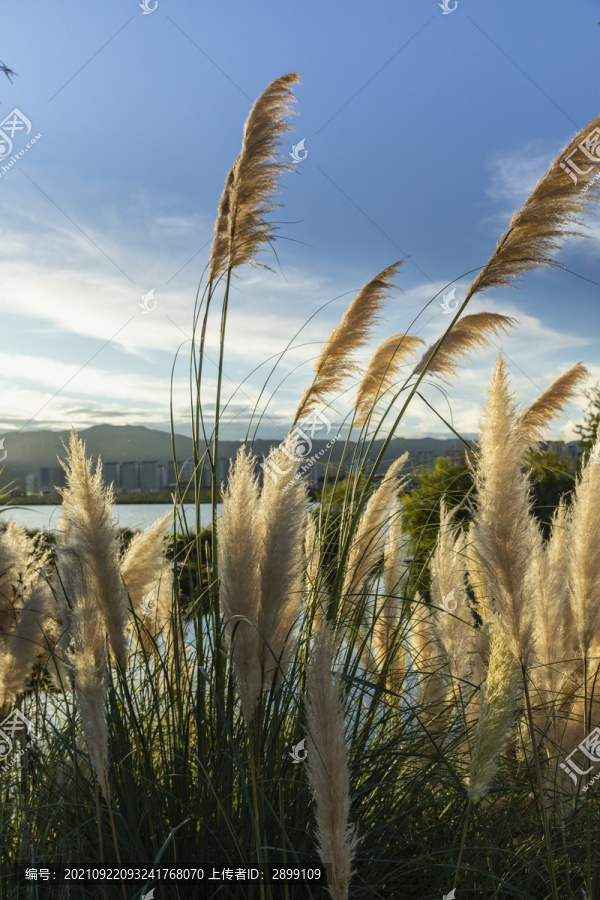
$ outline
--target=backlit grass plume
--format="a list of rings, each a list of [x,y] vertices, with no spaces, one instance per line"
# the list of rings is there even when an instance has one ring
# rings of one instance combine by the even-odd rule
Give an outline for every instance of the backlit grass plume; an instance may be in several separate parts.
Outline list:
[[[431,599],[436,608],[433,614],[435,634],[439,643],[444,650],[448,661],[448,672],[451,677],[453,689],[460,690],[462,681],[467,675],[471,666],[471,636],[474,630],[470,627],[471,613],[467,603],[466,584],[466,561],[464,549],[465,536],[458,527],[452,523],[452,513],[448,511],[444,498],[440,501],[440,525],[435,550],[430,564],[431,580]]]
[[[435,634],[433,610],[422,599],[417,591],[414,598],[407,641],[410,655],[412,673],[417,676],[417,694],[418,704],[429,718],[437,712],[447,690],[447,679],[441,670],[446,660]]]
[[[496,313],[483,312],[465,316],[458,320],[448,333],[429,347],[413,370],[413,374],[418,375],[428,366],[428,375],[454,376],[461,359],[467,360],[473,351],[490,346],[489,335],[497,335],[502,332],[507,333],[507,328],[516,325],[516,319]]]
[[[373,661],[380,669],[388,657],[388,684],[392,689],[400,684],[406,670],[406,653],[399,634],[402,622],[403,599],[402,595],[407,573],[407,565],[404,555],[404,545],[405,539],[402,527],[402,502],[398,499],[390,514],[387,537],[385,542],[382,581],[383,592],[376,598],[375,617],[373,628]]]
[[[474,546],[492,598],[494,610],[498,613],[512,651],[523,666],[527,665],[533,646],[532,598],[535,591],[535,578],[531,563],[535,547],[532,520],[532,502],[529,474],[523,470],[526,449],[515,406],[514,394],[509,393],[507,372],[503,357],[499,354],[490,382],[489,393],[480,423],[480,434],[474,480],[477,493],[477,504],[473,529]]]
[[[569,598],[572,611],[577,652],[584,665],[584,686],[586,691],[587,711],[588,715],[590,710],[588,692],[588,663],[592,644],[600,626],[600,543],[598,539],[600,528],[600,428],[596,441],[584,463],[580,476],[577,480],[571,511],[571,522],[567,555],[567,562],[569,577]]]
[[[539,586],[534,595],[535,610],[536,664],[530,674],[537,693],[538,707],[533,716],[539,733],[545,734],[550,726],[551,741],[556,745],[560,738],[557,728],[557,714],[564,699],[568,673],[573,667],[569,625],[572,613],[569,604],[566,560],[568,551],[567,509],[562,499],[553,517],[550,539],[545,545],[539,540],[534,565]]]
[[[67,652],[67,661],[72,667],[76,697],[88,751],[95,773],[105,798],[109,803],[108,766],[108,735],[106,713],[107,689],[107,663],[105,649],[105,629],[103,617],[92,595],[80,593],[70,629],[71,644]]]
[[[488,792],[498,767],[498,760],[507,745],[516,712],[515,703],[518,696],[521,673],[518,661],[512,652],[502,627],[497,622],[494,627],[491,645],[488,674],[483,690],[483,697],[478,725],[476,730],[469,777],[468,794],[470,801],[477,804]]]
[[[259,533],[262,539],[259,558],[260,590],[259,630],[264,637],[259,650],[263,681],[269,684],[277,671],[277,659],[284,673],[295,650],[295,638],[303,597],[303,553],[304,525],[307,506],[307,491],[305,479],[296,476],[302,457],[295,453],[295,442],[287,439],[284,445],[272,450],[269,459],[276,471],[284,472],[275,478],[265,475],[258,510]]]
[[[418,346],[424,344],[423,340],[416,336],[405,333],[391,336],[383,341],[376,350],[359,386],[357,398],[355,402],[355,418],[353,423],[354,427],[361,427],[372,412],[379,401],[392,390],[397,381],[400,369],[406,361],[407,357],[416,355]]]
[[[228,638],[233,641],[232,662],[245,721],[249,724],[262,689],[263,675],[260,662],[261,650],[261,639],[257,631],[260,608],[260,563],[262,527],[258,512],[259,502],[258,480],[254,472],[254,458],[241,446],[230,468],[227,486],[223,493],[223,509],[218,525],[220,560],[220,601]]]
[[[308,731],[307,754],[308,777],[315,801],[315,814],[317,825],[318,852],[322,862],[332,866],[332,878],[329,890],[333,900],[347,900],[350,880],[353,873],[351,864],[358,840],[355,826],[349,824],[350,801],[348,760],[345,739],[344,712],[339,675],[332,676],[333,648],[330,624],[321,619],[314,634],[312,655],[307,671],[307,683],[306,714]]]
[[[549,388],[545,391],[529,406],[520,414],[519,419],[522,430],[527,439],[533,446],[543,439],[543,429],[553,420],[559,417],[566,403],[576,395],[578,384],[590,374],[582,363],[578,362],[568,370],[553,381]]]
[[[24,528],[19,529],[12,520],[0,536],[0,556],[4,562],[1,569],[0,590],[3,611],[0,617],[0,707],[13,704],[26,692],[35,668],[41,668],[49,654],[49,650],[58,635],[59,623],[58,609],[54,597],[46,579],[50,555],[49,550],[42,550],[36,542],[28,536]]]
[[[284,118],[293,111],[291,104],[296,101],[290,86],[300,81],[298,73],[290,73],[272,81],[256,101],[245,124],[242,148],[228,176],[220,203],[210,261],[208,279],[212,281],[228,269],[234,269],[246,263],[256,264],[255,255],[274,238],[276,227],[265,219],[267,213],[278,205],[270,199],[277,190],[279,178],[286,172],[294,169],[293,164],[280,158],[277,151],[283,137],[292,127]]]
[[[142,532],[134,535],[121,561],[120,568],[131,602],[132,608],[129,612],[130,621],[129,630],[137,638],[137,631],[134,624],[134,614],[142,618],[140,635],[148,651],[152,645],[148,635],[155,636],[169,621],[171,613],[170,590],[173,579],[173,565],[165,560],[165,553],[168,536],[167,527],[171,521],[173,514],[170,510]],[[144,606],[151,611],[144,612]]]
[[[383,543],[390,507],[395,501],[405,479],[400,476],[400,471],[408,459],[408,451],[390,466],[384,478],[369,499],[353,535],[342,590],[343,595],[341,612],[342,618],[349,612],[368,576],[383,552]]]
[[[295,418],[307,413],[326,395],[339,390],[347,378],[356,375],[359,370],[353,355],[370,341],[374,324],[378,321],[384,301],[395,286],[392,281],[403,261],[399,261],[386,268],[362,288],[356,297],[351,301],[340,322],[330,333],[315,363],[316,376],[312,384],[306,389],[298,407]]]
[[[127,597],[120,573],[120,544],[118,534],[112,523],[111,513],[114,496],[112,486],[104,486],[100,459],[94,476],[91,470],[91,460],[85,458],[85,446],[72,428],[66,461],[59,460],[66,473],[67,487],[59,490],[62,496],[61,517],[59,521],[59,548],[68,548],[70,563],[80,569],[79,575],[85,595],[95,599],[107,630],[111,646],[122,667],[126,667],[129,648],[127,633]],[[69,594],[69,602],[76,603],[77,599]]]
[[[586,236],[572,226],[581,226],[581,215],[591,210],[591,203],[598,199],[600,187],[596,179],[597,165],[590,164],[590,157],[579,147],[593,131],[600,127],[600,116],[597,116],[569,142],[534,188],[523,207],[513,214],[506,232],[499,240],[495,252],[469,288],[468,296],[502,285],[513,286],[526,270],[551,264],[551,257],[559,248],[564,238],[570,235]],[[570,156],[580,172],[576,176],[565,161]],[[598,156],[593,156],[593,163],[598,163]]]

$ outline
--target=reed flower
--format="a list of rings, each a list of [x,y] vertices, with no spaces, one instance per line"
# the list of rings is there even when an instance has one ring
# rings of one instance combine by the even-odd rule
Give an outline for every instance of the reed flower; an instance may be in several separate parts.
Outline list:
[[[105,799],[109,802],[108,767],[108,738],[106,714],[107,690],[107,664],[105,648],[105,623],[93,596],[80,594],[70,631],[71,645],[67,652],[67,660],[73,671],[76,697],[90,759]]]
[[[344,707],[341,695],[339,674],[332,677],[333,645],[330,625],[322,619],[315,630],[312,655],[307,671],[307,687],[306,710],[308,733],[307,758],[308,775],[316,806],[318,852],[322,862],[332,866],[332,880],[329,890],[333,900],[347,900],[350,881],[353,873],[351,864],[358,840],[355,826],[349,824],[350,803],[348,762],[344,729]]]
[[[443,649],[448,661],[448,672],[455,686],[463,681],[469,673],[471,666],[471,637],[474,632],[469,623],[471,615],[467,601],[466,584],[465,536],[460,529],[452,524],[452,514],[447,508],[444,497],[440,503],[440,525],[435,550],[430,564],[431,580],[431,596],[436,608],[433,614],[434,629],[439,644]]]
[[[305,480],[297,477],[301,457],[296,454],[296,442],[290,437],[283,445],[271,451],[270,461],[275,469],[285,472],[276,479],[264,478],[258,511],[259,531],[262,540],[259,559],[260,591],[259,629],[263,639],[260,651],[260,660],[264,681],[269,685],[277,671],[277,660],[284,673],[293,656],[303,596],[303,528],[307,507],[307,492]]]
[[[417,684],[417,695],[419,707],[430,718],[436,712],[447,691],[447,677],[442,673],[447,660],[435,633],[433,611],[426,605],[417,590],[414,598],[408,638],[408,643],[412,671],[419,676]]]
[[[270,199],[278,189],[278,180],[285,172],[294,170],[293,164],[277,157],[277,150],[285,134],[291,130],[291,125],[284,118],[293,111],[291,104],[296,101],[290,87],[299,81],[298,73],[289,73],[271,82],[254,104],[245,124],[242,148],[228,176],[220,203],[210,261],[208,279],[212,281],[229,269],[233,270],[246,263],[257,265],[255,255],[274,239],[276,228],[266,218],[266,213],[279,206]]]
[[[468,359],[473,350],[490,346],[489,335],[498,335],[516,324],[516,320],[507,316],[485,312],[465,316],[458,320],[448,333],[439,339],[427,349],[414,369],[412,375],[418,375],[428,366],[427,372],[431,375],[451,376],[456,374],[456,369],[460,364],[459,359]]]
[[[491,626],[493,617],[492,608],[492,600],[489,594],[485,577],[475,548],[474,531],[474,523],[470,521],[465,544],[465,558],[468,582],[475,597],[475,611],[481,621],[481,626],[474,630],[471,638],[473,673],[473,683],[479,687],[486,678],[489,655],[489,638],[488,633]],[[475,696],[472,701],[474,709],[478,702]]]
[[[231,466],[227,486],[223,493],[223,507],[217,530],[219,543],[220,597],[221,607],[229,640],[233,641],[232,662],[245,721],[250,722],[263,685],[263,675],[260,662],[261,638],[257,631],[260,608],[260,581],[261,521],[259,517],[259,497],[258,482],[254,472],[255,458],[247,453],[245,447],[240,447],[235,460]]]
[[[597,439],[584,464],[575,488],[575,495],[571,507],[569,544],[566,558],[569,578],[569,599],[573,617],[574,632],[577,652],[583,663],[586,693],[588,686],[588,665],[591,649],[600,626],[600,548],[597,537],[600,526],[600,428]]]
[[[385,339],[376,350],[359,386],[354,408],[355,416],[353,423],[353,427],[362,427],[380,401],[392,391],[398,379],[400,370],[408,357],[416,355],[418,346],[425,343],[421,338],[405,333],[391,336]]]
[[[390,292],[395,286],[392,281],[403,261],[399,261],[385,269],[363,287],[356,297],[350,303],[340,322],[330,333],[315,363],[315,380],[305,391],[296,412],[295,420],[303,413],[308,413],[324,396],[340,389],[346,379],[359,373],[359,368],[352,356],[368,343],[372,335],[372,328],[378,320],[385,300]]]
[[[78,565],[84,592],[96,598],[109,638],[111,646],[122,667],[126,667],[129,648],[127,633],[127,598],[120,574],[120,544],[118,534],[113,526],[111,514],[114,498],[112,486],[104,486],[100,459],[95,474],[91,473],[91,459],[86,459],[84,443],[79,440],[73,428],[66,461],[59,460],[66,473],[67,487],[60,490],[62,497],[61,517],[59,521],[59,549],[67,547],[74,565]],[[76,597],[70,596],[69,600],[76,603]]]
[[[484,624],[492,619],[492,599],[489,593],[486,580],[479,557],[476,552],[475,535],[475,527],[473,521],[470,521],[468,531],[468,537],[465,545],[466,565],[469,584],[473,592],[475,597],[477,612]]]
[[[342,603],[341,616],[345,616],[362,589],[371,571],[381,556],[390,507],[397,498],[398,493],[405,480],[399,477],[400,471],[408,459],[408,451],[391,465],[381,483],[371,495],[357,525],[350,550],[342,590]]]
[[[580,231],[574,230],[573,226],[581,226],[581,216],[589,211],[593,202],[597,200],[600,187],[595,177],[597,167],[589,165],[589,160],[579,147],[593,130],[600,127],[600,116],[597,116],[569,142],[534,188],[523,207],[513,214],[506,232],[499,240],[495,252],[469,288],[468,296],[502,285],[515,286],[515,282],[522,278],[524,271],[552,264],[551,257],[558,249],[565,238],[571,235],[584,236]],[[574,184],[564,160],[570,155],[582,173]]]
[[[531,599],[535,590],[535,575],[531,563],[535,547],[535,534],[532,526],[532,503],[528,473],[523,471],[526,444],[519,423],[514,401],[514,394],[509,394],[507,372],[503,357],[499,355],[490,382],[489,394],[482,417],[477,464],[474,477],[477,494],[477,504],[473,530],[474,546],[487,582],[487,589],[493,600],[493,608],[498,613],[512,652],[525,668],[533,648],[533,620]]]
[[[5,705],[12,705],[26,692],[34,670],[42,668],[58,635],[59,621],[57,605],[47,580],[47,572],[50,554],[49,550],[42,550],[23,528],[18,529],[13,519],[0,536],[0,555],[4,561],[4,569],[0,582],[0,592],[5,610],[0,617],[0,709]]]
[[[531,445],[535,445],[543,439],[543,430],[550,422],[558,417],[563,409],[565,404],[573,398],[577,392],[577,385],[590,374],[582,363],[578,362],[568,370],[553,381],[549,388],[545,391],[528,407],[519,416],[520,425],[527,439]]]
[[[120,571],[128,592],[132,608],[129,612],[129,632],[135,635],[134,615],[143,616],[141,639],[148,651],[151,646],[150,635],[154,638],[171,620],[172,606],[173,565],[165,560],[166,543],[168,536],[167,527],[171,521],[173,513],[169,511],[146,529],[133,537],[121,560]],[[151,612],[144,613],[143,602]]]
[[[488,674],[483,690],[483,698],[478,725],[476,730],[469,777],[468,792],[469,800],[478,804],[488,792],[498,767],[498,760],[508,742],[516,711],[515,703],[518,696],[521,674],[519,664],[510,648],[510,642],[500,624],[495,624],[491,644]]]
[[[388,532],[385,544],[382,577],[383,594],[377,598],[374,613],[373,642],[373,660],[379,668],[388,658],[388,680],[390,688],[397,687],[401,682],[406,671],[405,648],[399,642],[399,633],[401,626],[403,601],[399,593],[403,588],[407,572],[407,568],[404,555],[404,541],[402,525],[402,506],[398,499],[389,521]]]
[[[562,701],[567,675],[573,663],[569,661],[572,651],[568,644],[568,618],[570,614],[565,563],[567,551],[566,508],[562,499],[553,517],[550,539],[545,546],[540,539],[537,544],[534,566],[538,581],[538,588],[534,596],[535,609],[536,667],[531,673],[531,678],[536,688],[541,708],[536,711],[534,719],[540,732],[545,734],[551,719],[553,726],[553,741],[557,741],[557,713]]]

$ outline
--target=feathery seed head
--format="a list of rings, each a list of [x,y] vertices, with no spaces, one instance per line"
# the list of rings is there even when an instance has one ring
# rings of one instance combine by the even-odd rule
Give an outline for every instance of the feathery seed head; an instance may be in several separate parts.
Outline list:
[[[418,346],[425,343],[421,338],[406,333],[391,336],[383,341],[376,350],[359,386],[357,398],[355,404],[355,414],[354,427],[362,427],[377,403],[387,394],[392,391],[398,379],[401,366],[405,363],[407,357],[416,355]]]
[[[313,382],[305,391],[296,412],[296,418],[312,409],[324,395],[339,390],[346,379],[358,373],[358,367],[352,357],[355,352],[365,346],[371,338],[373,327],[378,320],[384,301],[395,286],[392,281],[403,261],[399,261],[385,269],[363,287],[357,296],[351,301],[340,322],[330,333],[315,363],[316,376]]]
[[[516,325],[516,319],[498,314],[486,312],[482,312],[462,317],[457,321],[450,331],[428,348],[415,368],[412,374],[419,375],[428,364],[427,373],[432,374],[438,374],[443,377],[456,374],[456,368],[460,365],[459,358],[468,359],[470,353],[476,349],[488,347],[490,343],[488,335],[498,336],[501,332],[507,333],[507,328]],[[432,359],[434,352],[436,356]]]

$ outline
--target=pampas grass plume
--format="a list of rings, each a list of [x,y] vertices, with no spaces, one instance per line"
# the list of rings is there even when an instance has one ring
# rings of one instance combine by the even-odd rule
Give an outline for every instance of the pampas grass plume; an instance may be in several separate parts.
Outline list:
[[[223,509],[217,528],[219,545],[220,597],[221,608],[229,641],[233,640],[232,661],[245,721],[250,724],[263,682],[260,660],[260,637],[257,632],[260,603],[260,576],[261,524],[258,513],[259,501],[258,481],[254,473],[255,458],[241,446],[231,466],[227,486],[222,495]]]
[[[352,427],[362,427],[378,402],[388,393],[392,390],[398,378],[401,366],[406,362],[407,357],[416,355],[418,346],[424,344],[423,340],[418,337],[405,333],[394,335],[385,339],[376,350],[372,358],[360,384],[355,404],[355,418]]]
[[[373,326],[377,321],[382,309],[384,301],[390,292],[395,286],[392,281],[403,261],[399,261],[385,269],[363,287],[356,297],[351,301],[340,322],[330,333],[315,363],[316,376],[312,384],[305,391],[296,412],[296,420],[302,413],[307,414],[324,396],[340,389],[347,378],[357,374],[359,370],[353,358],[354,353],[365,346],[371,338]]]
[[[484,693],[478,725],[476,731],[469,778],[468,793],[469,799],[476,804],[488,793],[497,769],[498,759],[507,744],[515,714],[515,702],[518,696],[521,672],[518,661],[512,652],[503,629],[496,623],[492,639],[488,673],[484,688]]]
[[[450,331],[427,349],[413,371],[413,375],[418,375],[428,366],[427,371],[429,375],[437,374],[443,377],[457,374],[456,370],[459,365],[459,358],[468,359],[470,353],[477,349],[490,346],[489,335],[498,335],[516,324],[516,320],[507,316],[486,312],[482,312],[462,317],[457,321]]]
[[[348,762],[344,730],[344,708],[341,695],[339,675],[332,676],[333,650],[330,624],[322,620],[315,631],[312,656],[307,671],[307,685],[306,712],[308,732],[307,759],[308,775],[316,806],[318,851],[322,862],[332,866],[332,879],[329,891],[333,900],[347,900],[350,880],[353,873],[351,864],[358,840],[355,827],[349,824],[350,803]]]

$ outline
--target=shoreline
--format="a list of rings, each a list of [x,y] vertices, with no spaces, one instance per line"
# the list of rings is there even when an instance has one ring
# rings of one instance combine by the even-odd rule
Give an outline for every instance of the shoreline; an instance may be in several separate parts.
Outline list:
[[[8,495],[3,498],[2,508],[7,508],[15,506],[33,506],[52,505],[61,506],[62,498],[58,495],[31,495]],[[153,493],[137,494],[121,494],[114,497],[114,505],[127,504],[162,504],[171,504],[173,500],[171,493],[167,491]],[[211,491],[202,491],[200,495],[200,503],[212,504]],[[179,503],[194,505],[196,499],[193,496],[180,500]],[[221,503],[220,494],[216,502]]]

